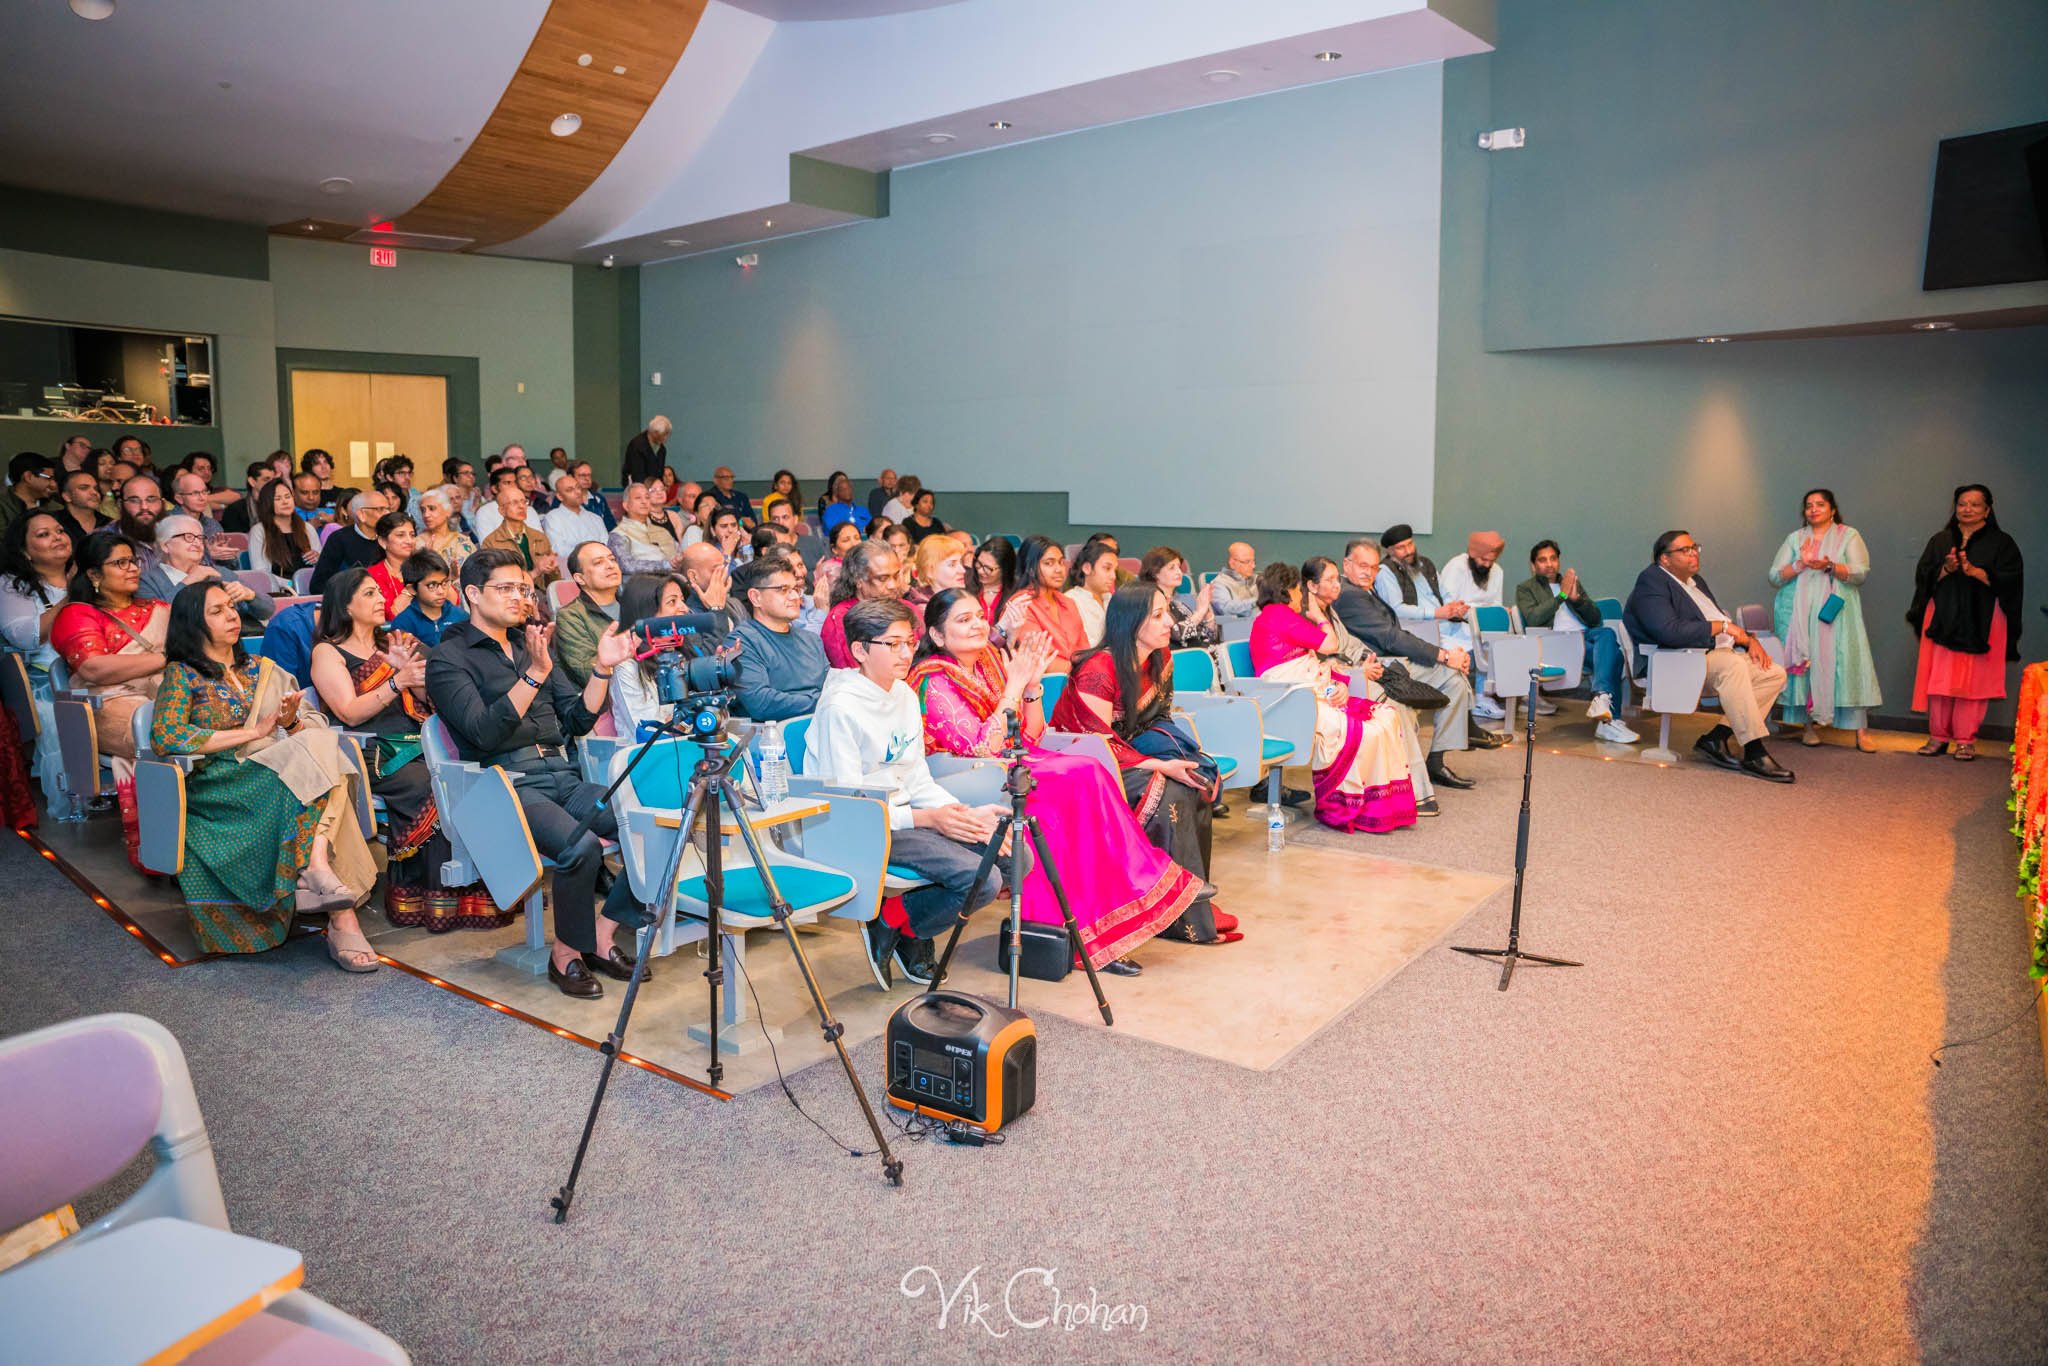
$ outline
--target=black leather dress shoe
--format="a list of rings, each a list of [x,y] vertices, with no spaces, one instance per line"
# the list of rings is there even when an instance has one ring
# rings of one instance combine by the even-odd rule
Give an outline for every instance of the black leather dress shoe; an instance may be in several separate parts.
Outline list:
[[[1417,802],[1417,811],[1418,817],[1435,817],[1440,815],[1440,807],[1437,800],[1433,795]]]
[[[607,955],[588,953],[582,955],[582,962],[593,971],[620,981],[630,980],[637,961],[615,943]],[[651,966],[642,972],[642,981],[650,981],[653,975]]]
[[[1725,769],[1732,770],[1740,770],[1743,766],[1743,762],[1736,754],[1731,752],[1726,743],[1707,736],[1703,736],[1694,742],[1694,750],[1709,761]]]
[[[597,999],[603,996],[603,988],[586,966],[582,958],[571,960],[566,969],[557,967],[551,960],[548,970],[548,978],[563,994],[580,999]]]
[[[1283,788],[1282,797],[1282,806],[1297,807],[1306,805],[1312,800],[1314,795],[1311,790],[1295,788]]]
[[[1476,787],[1476,781],[1457,774],[1439,760],[1430,763],[1427,767],[1428,775],[1433,785],[1439,788],[1449,788],[1455,790],[1467,790]]]
[[[1127,957],[1114,960],[1104,965],[1101,971],[1110,974],[1122,976],[1136,976],[1142,973],[1142,965]]]
[[[1795,782],[1796,774],[1783,767],[1768,753],[1761,753],[1755,757],[1742,759],[1738,766],[1742,772],[1771,782],[1789,784]]]
[[[1468,747],[1477,750],[1489,750],[1504,747],[1513,742],[1505,735],[1474,725],[1468,728]]]

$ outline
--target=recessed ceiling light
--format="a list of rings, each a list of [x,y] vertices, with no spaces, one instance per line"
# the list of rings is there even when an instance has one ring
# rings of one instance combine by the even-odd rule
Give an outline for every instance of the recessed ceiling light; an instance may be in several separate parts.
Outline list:
[[[317,223],[309,221],[302,225],[302,231],[309,233],[318,231],[318,227]]]
[[[1927,321],[1911,324],[1913,330],[1928,332],[1954,330],[1956,325],[1950,321]]]
[[[684,246],[689,244],[688,239],[662,239],[662,245],[669,246]]]
[[[1326,50],[1313,54],[1314,61],[1329,63],[1341,60],[1343,56],[1342,52]]]
[[[1726,336],[1702,336],[1696,338],[1696,342],[1702,344],[1708,344],[1725,343],[1731,340]]]
[[[1202,74],[1202,79],[1208,83],[1218,85],[1233,83],[1239,79],[1239,72],[1229,69],[1213,69]]]
[[[764,222],[764,228],[772,228],[774,224],[774,219],[766,219]]]
[[[1012,127],[1010,121],[999,119],[989,122],[988,128],[999,131],[1006,130]]]
[[[924,135],[923,139],[926,143],[934,146],[946,144],[956,140],[955,135],[944,132],[934,132]]]
[[[324,193],[330,195],[342,195],[352,188],[353,184],[352,180],[346,177],[335,176],[325,179],[319,183],[319,189]]]
[[[591,65],[594,59],[592,54],[586,52],[579,55],[576,60],[578,67],[587,67]]]
[[[95,21],[107,19],[112,16],[116,8],[114,0],[70,0],[70,7],[73,13],[83,19]]]
[[[616,65],[611,69],[614,75],[624,76],[627,72],[627,67],[620,65]]]
[[[579,115],[572,112],[562,114],[553,119],[550,125],[550,132],[557,137],[566,137],[575,133],[580,129],[582,120]]]

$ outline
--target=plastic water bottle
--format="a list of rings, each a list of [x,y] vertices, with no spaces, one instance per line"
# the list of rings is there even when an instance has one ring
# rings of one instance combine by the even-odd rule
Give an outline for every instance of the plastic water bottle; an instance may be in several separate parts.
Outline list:
[[[759,775],[762,799],[768,805],[779,803],[788,797],[790,773],[786,749],[779,723],[769,722],[759,738],[757,746],[760,759]]]
[[[1283,849],[1285,841],[1285,818],[1281,807],[1276,804],[1270,808],[1267,823],[1267,847],[1269,852],[1278,852]]]

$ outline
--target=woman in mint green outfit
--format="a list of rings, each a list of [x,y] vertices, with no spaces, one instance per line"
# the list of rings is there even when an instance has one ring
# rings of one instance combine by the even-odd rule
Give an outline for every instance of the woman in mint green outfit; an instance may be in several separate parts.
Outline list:
[[[1860,605],[1860,587],[1871,567],[1861,534],[1842,523],[1834,494],[1828,489],[1813,489],[1802,499],[1803,526],[1788,535],[1776,555],[1768,580],[1778,588],[1774,606],[1775,628],[1784,645],[1788,681],[1782,700],[1786,723],[1804,725],[1803,744],[1820,745],[1822,727],[1856,731],[1857,749],[1871,753],[1875,748],[1868,730],[1868,712],[1882,701]]]

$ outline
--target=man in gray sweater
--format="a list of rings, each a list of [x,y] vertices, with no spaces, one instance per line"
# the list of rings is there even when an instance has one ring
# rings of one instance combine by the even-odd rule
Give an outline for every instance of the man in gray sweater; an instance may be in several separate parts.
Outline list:
[[[796,564],[784,555],[770,552],[743,566],[735,578],[752,615],[736,629],[742,644],[738,657],[737,710],[756,722],[785,720],[814,712],[829,667],[820,636],[795,626],[802,604],[802,575]]]

